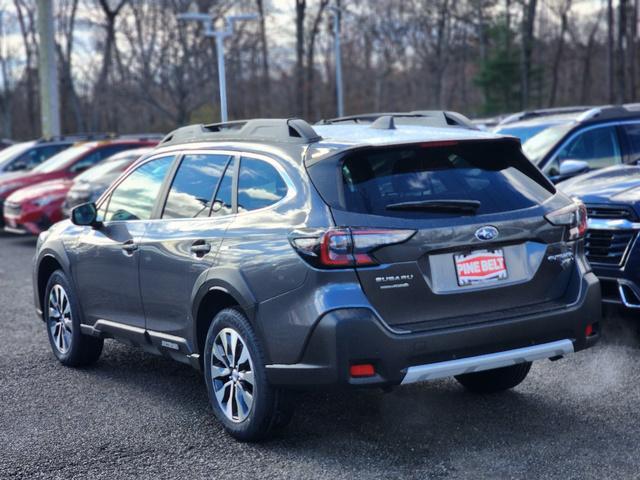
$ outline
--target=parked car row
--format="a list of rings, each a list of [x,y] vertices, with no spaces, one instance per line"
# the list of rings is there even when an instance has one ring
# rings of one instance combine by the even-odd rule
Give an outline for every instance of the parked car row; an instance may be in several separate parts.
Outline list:
[[[96,135],[78,141],[78,137],[58,139],[53,143],[47,141],[27,142],[23,147],[23,152],[16,157],[8,156],[6,161],[9,171],[0,176],[0,205],[3,209],[3,220],[4,228],[7,232],[36,235],[65,217],[64,203],[67,203],[66,214],[71,206],[88,196],[96,194],[87,190],[95,187],[99,191],[105,189],[112,180],[135,160],[135,155],[127,154],[122,157],[117,157],[105,167],[102,162],[119,153],[156,145],[159,140],[158,136],[124,136],[112,138],[105,136],[98,140],[89,140]],[[79,175],[82,186],[74,187],[74,181]],[[26,154],[32,163],[23,162]],[[43,158],[47,153],[56,152],[48,158]],[[92,167],[98,168],[98,172],[91,172]],[[100,179],[104,173],[107,179]],[[91,181],[87,182],[87,176]]]

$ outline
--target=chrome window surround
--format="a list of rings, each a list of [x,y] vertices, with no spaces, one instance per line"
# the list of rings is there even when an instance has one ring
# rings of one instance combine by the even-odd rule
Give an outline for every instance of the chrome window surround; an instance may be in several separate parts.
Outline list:
[[[107,190],[96,203],[98,209],[109,199],[114,189],[135,170],[144,164],[157,159],[169,156],[180,157],[186,154],[213,154],[234,156],[238,162],[242,157],[253,158],[265,162],[274,167],[287,186],[287,193],[284,197],[273,204],[259,209],[242,212],[237,212],[221,217],[206,217],[175,219],[170,219],[154,218],[143,220],[122,220],[107,222],[113,224],[123,222],[139,222],[176,221],[186,220],[195,221],[210,221],[242,215],[242,216],[265,211],[277,208],[281,204],[291,199],[297,195],[297,190],[293,182],[281,164],[276,160],[270,156],[251,152],[246,152],[239,150],[230,150],[210,148],[202,149],[184,149],[167,152],[158,153],[143,160],[130,170]],[[234,185],[234,194],[237,195],[237,189]],[[237,185],[238,178],[234,178],[234,182]]]

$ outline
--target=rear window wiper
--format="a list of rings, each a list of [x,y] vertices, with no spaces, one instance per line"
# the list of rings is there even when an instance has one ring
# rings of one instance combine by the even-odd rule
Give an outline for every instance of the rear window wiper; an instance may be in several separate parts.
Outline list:
[[[386,205],[386,210],[414,210],[451,213],[475,214],[481,204],[481,202],[474,200],[434,200],[414,201],[394,203]]]

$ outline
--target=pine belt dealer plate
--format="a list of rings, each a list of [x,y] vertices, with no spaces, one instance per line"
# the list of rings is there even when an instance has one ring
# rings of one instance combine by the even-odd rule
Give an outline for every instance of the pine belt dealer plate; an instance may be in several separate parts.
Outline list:
[[[495,282],[501,280],[506,279],[508,275],[503,253],[502,249],[494,249],[492,250],[479,250],[466,254],[460,254],[454,255],[454,259],[458,283],[459,286],[478,285]]]

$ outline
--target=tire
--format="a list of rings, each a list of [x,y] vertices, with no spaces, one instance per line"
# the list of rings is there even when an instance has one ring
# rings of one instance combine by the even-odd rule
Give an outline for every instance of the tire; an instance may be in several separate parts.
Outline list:
[[[518,385],[525,379],[529,372],[532,364],[531,361],[510,366],[496,369],[466,374],[455,376],[456,380],[468,390],[477,393],[484,394],[501,392],[513,388]]]
[[[48,338],[53,352],[56,357],[63,365],[73,367],[87,366],[96,362],[100,356],[103,346],[103,339],[89,336],[82,334],[80,329],[81,315],[76,296],[74,291],[64,272],[59,269],[52,274],[47,283],[43,300],[44,317],[46,325]]]
[[[209,328],[204,349],[204,368],[205,382],[213,412],[229,434],[237,440],[251,442],[265,439],[277,430],[287,425],[291,418],[293,408],[288,392],[273,387],[267,382],[264,351],[247,318],[239,311],[232,308],[221,310],[214,318]],[[234,344],[236,353],[231,352]]]

